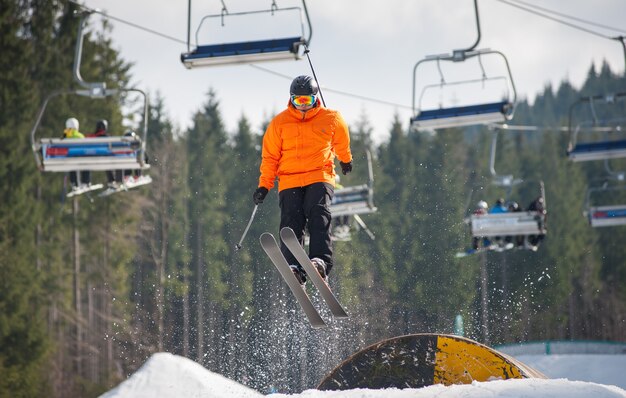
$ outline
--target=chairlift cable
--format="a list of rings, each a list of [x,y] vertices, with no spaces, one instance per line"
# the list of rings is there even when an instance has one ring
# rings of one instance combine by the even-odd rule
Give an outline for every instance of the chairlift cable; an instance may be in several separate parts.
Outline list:
[[[93,9],[78,3],[72,0],[71,2],[81,8],[94,13],[99,14],[108,19],[114,20],[121,23],[128,25],[135,28],[161,37],[182,44],[187,45],[187,42],[152,29],[144,27],[134,23],[111,15],[97,9]]]
[[[351,97],[360,99],[365,101],[372,102],[404,109],[413,109],[409,106],[392,102],[364,96],[347,92],[329,88],[325,86],[324,90],[337,94]],[[272,74],[282,78],[289,79],[289,80],[293,79],[292,77],[254,64],[250,64],[251,67],[258,69],[264,72]]]
[[[502,3],[512,6],[528,12],[551,20],[565,25],[570,27],[605,39],[615,40],[609,36],[603,34],[583,27],[551,16],[546,14],[526,7],[519,4],[514,3],[510,2],[513,0],[496,0]]]
[[[581,18],[552,10],[520,0],[508,0],[510,1],[522,4],[526,6],[557,15],[566,18],[570,19],[590,25],[594,26],[608,30],[612,30],[617,32],[626,33],[626,30],[591,21]]]
[[[120,22],[144,31],[148,33],[154,34],[172,41],[186,45],[187,45],[187,42],[151,29],[139,25],[116,17],[98,10],[96,9],[92,9],[73,1],[71,2],[82,8],[101,15],[106,18]],[[366,101],[373,102],[405,109],[412,109],[410,106],[377,99],[350,93],[343,91],[325,88],[325,90],[341,95],[348,96],[361,99]],[[277,76],[289,79],[293,79],[291,77],[254,64],[249,65],[262,71],[273,74]]]

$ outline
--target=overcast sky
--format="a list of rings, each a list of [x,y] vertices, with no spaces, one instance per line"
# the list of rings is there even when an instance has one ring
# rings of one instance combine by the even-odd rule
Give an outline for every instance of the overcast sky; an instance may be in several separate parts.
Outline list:
[[[428,55],[446,53],[471,46],[477,38],[473,0],[309,0],[307,4],[313,28],[310,56],[323,89],[327,107],[341,111],[348,123],[353,125],[366,114],[377,141],[385,140],[395,113],[406,126],[412,113],[413,69],[416,63]],[[301,74],[311,74],[307,60],[257,63],[257,67],[246,65],[207,67],[187,70],[180,61],[180,54],[188,49],[185,45],[112,20],[114,45],[126,60],[134,64],[132,71],[137,87],[153,93],[160,92],[164,98],[167,112],[179,127],[188,128],[193,113],[200,109],[210,88],[216,91],[227,129],[233,132],[242,114],[249,119],[254,130],[260,133],[261,121],[286,107],[291,78]],[[529,13],[498,0],[478,0],[482,34],[478,47],[501,51],[508,59],[519,98],[531,99],[549,83],[555,86],[566,79],[579,88],[592,64],[608,61],[614,72],[624,73],[624,52],[619,42],[581,31]],[[119,18],[185,41],[187,37],[187,0],[84,0],[83,4]],[[626,35],[626,0],[522,0],[528,3],[618,29],[610,30],[572,20],[566,20],[609,37]],[[207,14],[218,14],[223,6],[219,0],[193,0],[192,5],[192,48],[200,19]],[[224,0],[229,12],[270,9],[271,0]],[[297,31],[268,13],[255,16],[259,24],[248,27],[251,34],[262,35],[262,22],[280,21],[280,36],[288,37]],[[211,44],[211,37],[231,34],[219,26],[202,32],[201,44]],[[504,66],[488,63],[488,75],[505,75]],[[301,0],[275,0],[279,7],[301,6]],[[468,64],[467,78],[480,78],[480,70]],[[90,20],[95,27],[101,16],[95,15]],[[245,34],[247,30],[239,29],[237,35]],[[361,97],[371,98],[382,102],[368,100]],[[438,79],[424,83],[438,83]]]

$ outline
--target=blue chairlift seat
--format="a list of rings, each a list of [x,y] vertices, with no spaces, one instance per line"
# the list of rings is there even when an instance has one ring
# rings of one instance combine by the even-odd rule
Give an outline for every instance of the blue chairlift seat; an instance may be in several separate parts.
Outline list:
[[[571,150],[567,154],[570,160],[575,161],[590,161],[608,159],[626,157],[626,140],[620,140],[616,141],[608,141],[585,143],[579,143]]]
[[[204,66],[237,63],[243,63],[287,59],[291,58],[295,59],[299,59],[299,47],[305,43],[304,37],[290,37],[289,38],[242,42],[198,46],[193,52],[181,54],[181,60],[185,66],[189,69],[196,66]]]
[[[418,115],[411,119],[411,126],[418,128],[445,128],[478,124],[483,124],[495,122],[505,122],[509,113],[513,106],[509,101],[501,101],[499,102],[475,105],[420,111]]]
[[[363,183],[363,185],[341,188],[335,190],[333,199],[331,203],[330,210],[333,217],[347,216],[372,213],[377,211],[377,209],[373,204],[373,192],[369,185]]]
[[[614,206],[606,206],[590,207],[588,214],[589,221],[592,227],[604,227],[626,225],[626,205],[618,205]]]
[[[150,167],[145,162],[141,155],[142,141],[136,136],[134,137],[101,137],[74,139],[45,138],[40,140],[41,156],[41,166],[43,171],[60,172],[79,170],[90,170],[94,171],[128,169],[145,169]]]

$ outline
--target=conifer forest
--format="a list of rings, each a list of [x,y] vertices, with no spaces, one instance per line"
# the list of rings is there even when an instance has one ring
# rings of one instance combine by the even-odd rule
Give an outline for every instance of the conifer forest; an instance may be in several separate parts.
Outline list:
[[[592,228],[583,214],[589,190],[608,182],[604,162],[571,162],[566,155],[570,106],[583,96],[626,91],[626,77],[616,75],[606,64],[590,66],[585,84],[578,90],[565,81],[557,87],[546,86],[533,103],[519,101],[512,124],[540,127],[531,131],[502,131],[484,126],[423,132],[409,129],[407,122],[396,117],[383,142],[375,145],[369,120],[349,121],[354,171],[340,180],[344,186],[363,184],[368,178],[366,151],[372,153],[375,213],[362,216],[375,240],[355,224],[349,241],[334,243],[335,264],[330,283],[351,318],[330,323],[328,328],[313,330],[257,241],[265,230],[278,235],[278,195],[274,188],[260,207],[240,251],[234,250],[253,209],[252,194],[257,186],[264,126],[251,126],[244,114],[234,131],[227,131],[220,109],[220,93],[209,89],[188,130],[178,131],[168,116],[162,96],[150,94],[148,118],[136,120],[139,126],[147,124],[151,185],[102,198],[86,195],[67,198],[69,180],[66,173],[40,173],[33,158],[29,134],[44,98],[54,90],[74,87],[72,68],[78,20],[72,16],[73,4],[66,1],[4,1],[0,15],[0,269],[0,397],[92,397],[104,393],[134,372],[154,352],[169,352],[190,358],[211,370],[265,393],[277,382],[296,391],[311,387],[348,355],[382,339],[412,333],[454,333],[456,316],[462,316],[464,335],[489,345],[540,340],[581,340],[626,341],[626,226]],[[455,254],[471,246],[466,218],[480,199],[492,204],[500,197],[516,199],[523,208],[539,193],[540,181],[545,188],[548,232],[537,251],[513,250],[457,258]],[[67,117],[77,117],[86,133],[100,119],[107,119],[111,131],[122,133],[122,121],[130,113],[142,114],[133,96],[93,100],[61,95],[49,104],[36,135],[40,137],[60,137]],[[84,37],[81,71],[85,81],[105,81],[108,88],[130,88],[134,69],[114,48],[105,30],[89,31]],[[507,193],[491,183],[490,158],[493,135],[497,134],[494,168],[499,175],[511,175],[524,181]],[[624,101],[602,110],[605,117],[624,117]],[[625,159],[612,159],[611,170],[626,171]],[[92,182],[105,182],[105,172],[92,172]],[[617,191],[609,201],[626,203],[626,197]],[[589,118],[590,111],[583,106],[576,117]]]

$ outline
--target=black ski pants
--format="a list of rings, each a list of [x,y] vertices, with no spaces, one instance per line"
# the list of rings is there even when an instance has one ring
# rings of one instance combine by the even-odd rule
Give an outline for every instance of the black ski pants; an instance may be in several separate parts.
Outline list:
[[[335,191],[331,184],[320,182],[308,186],[286,189],[279,192],[279,203],[281,211],[281,217],[280,228],[289,227],[293,229],[299,241],[303,245],[305,228],[308,228],[310,238],[309,245],[309,258],[319,258],[325,261],[328,274],[333,266],[332,254],[331,229],[331,218],[330,205]],[[285,245],[281,241],[281,250],[289,264],[299,264]]]
[[[79,172],[75,171],[71,171],[69,174],[70,178],[70,182],[74,187],[78,187],[80,183],[81,184],[89,184],[90,182],[90,171],[86,170],[88,171],[81,171]],[[78,178],[80,172],[80,181]]]

